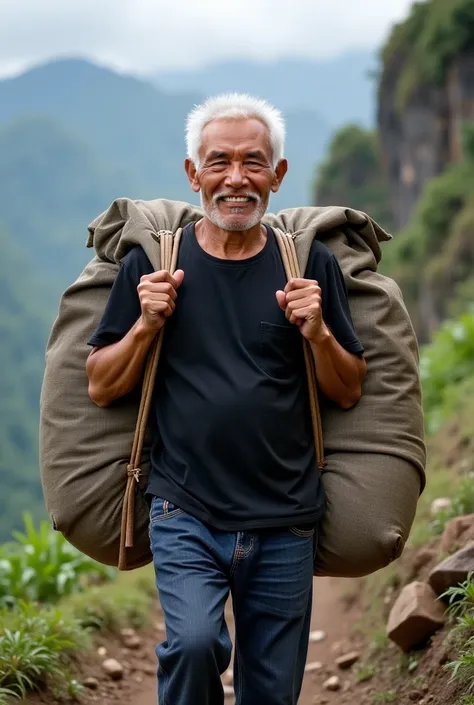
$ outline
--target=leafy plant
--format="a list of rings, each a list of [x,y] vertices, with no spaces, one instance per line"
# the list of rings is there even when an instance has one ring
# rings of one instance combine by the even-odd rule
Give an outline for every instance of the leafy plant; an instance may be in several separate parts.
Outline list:
[[[474,625],[474,572],[470,572],[465,581],[448,589],[439,599],[448,598],[448,606],[447,611],[450,617],[456,619],[456,625],[453,631],[456,635],[471,634],[461,647],[458,658],[447,664],[446,668],[451,671],[451,680],[458,680],[466,683],[467,690],[466,695],[474,694],[474,637],[473,633]]]
[[[453,405],[451,401],[453,390],[470,379],[474,374],[474,312],[469,311],[455,319],[445,322],[435,335],[432,343],[423,349],[420,361],[420,371],[423,387],[425,415],[428,430],[433,433],[450,412]]]
[[[96,562],[84,555],[67,542],[61,533],[52,530],[46,521],[42,522],[37,530],[29,513],[24,513],[25,533],[14,532],[15,541],[0,548],[0,606],[12,606],[19,600],[25,600],[49,603],[83,589],[91,579],[110,579],[115,575],[115,571]]]
[[[87,634],[76,620],[65,617],[59,610],[45,609],[39,614],[34,605],[21,602],[13,612],[4,610],[0,615],[0,623],[3,627],[0,639],[0,686],[4,694],[24,698],[27,692],[50,684],[59,692],[68,692],[72,679],[69,673],[68,662],[70,655],[87,647],[90,643]]]

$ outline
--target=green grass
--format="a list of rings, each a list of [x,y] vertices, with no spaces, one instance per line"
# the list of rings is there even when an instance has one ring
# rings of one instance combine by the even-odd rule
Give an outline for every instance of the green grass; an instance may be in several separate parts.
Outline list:
[[[74,656],[92,647],[95,632],[118,633],[122,627],[141,627],[149,622],[155,600],[154,578],[152,568],[148,567],[120,575],[116,581],[92,588],[65,598],[55,606],[34,603],[18,602],[13,609],[3,608],[0,613],[0,705],[6,705],[12,697],[21,698],[29,691],[46,689],[53,694],[66,698],[77,698],[82,688],[73,671]]]
[[[373,698],[373,703],[387,703],[396,702],[398,696],[396,690],[391,689],[389,690],[380,692],[375,694]]]
[[[4,692],[0,696],[0,702],[8,702],[7,698],[9,694],[17,698],[24,698],[29,691],[50,686],[58,695],[66,695],[74,691],[79,691],[79,686],[69,671],[71,656],[86,649],[91,643],[88,633],[82,629],[77,621],[64,615],[60,610],[49,607],[39,611],[37,606],[21,602],[14,611],[3,610],[0,616],[1,631],[0,642],[0,686]]]

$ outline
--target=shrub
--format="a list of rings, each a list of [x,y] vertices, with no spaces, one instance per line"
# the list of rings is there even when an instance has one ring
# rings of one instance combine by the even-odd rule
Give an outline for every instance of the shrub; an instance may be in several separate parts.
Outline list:
[[[25,533],[14,532],[13,536],[15,541],[0,548],[0,606],[12,606],[19,600],[35,601],[45,603],[52,603],[85,587],[90,580],[102,580],[111,578],[116,574],[113,569],[103,566],[84,555],[67,542],[61,533],[53,531],[45,520],[37,530],[29,513],[24,513]]]
[[[63,615],[60,611],[45,607],[40,613],[34,605],[20,602],[14,611],[4,609],[0,614],[1,633],[0,640],[0,704],[2,696],[6,702],[7,695],[24,698],[28,691],[40,689],[47,685],[59,694],[65,694],[78,689],[78,685],[69,672],[68,664],[72,653],[76,653],[90,646],[88,634],[82,628],[78,621]]]

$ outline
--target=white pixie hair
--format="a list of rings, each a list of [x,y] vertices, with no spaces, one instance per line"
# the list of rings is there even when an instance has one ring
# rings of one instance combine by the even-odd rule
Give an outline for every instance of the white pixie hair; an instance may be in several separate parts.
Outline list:
[[[255,118],[260,120],[269,130],[274,169],[284,156],[285,124],[282,113],[266,101],[246,94],[234,93],[226,93],[206,100],[203,104],[195,106],[188,116],[186,124],[186,136],[187,156],[199,169],[199,153],[202,133],[206,125],[214,119],[225,118]]]

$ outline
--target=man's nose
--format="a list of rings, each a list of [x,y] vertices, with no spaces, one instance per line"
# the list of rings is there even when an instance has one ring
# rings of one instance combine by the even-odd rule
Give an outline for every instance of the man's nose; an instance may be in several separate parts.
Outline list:
[[[226,179],[226,184],[231,187],[235,189],[240,187],[246,183],[247,179],[245,174],[244,169],[242,164],[238,162],[234,162],[230,165]]]

